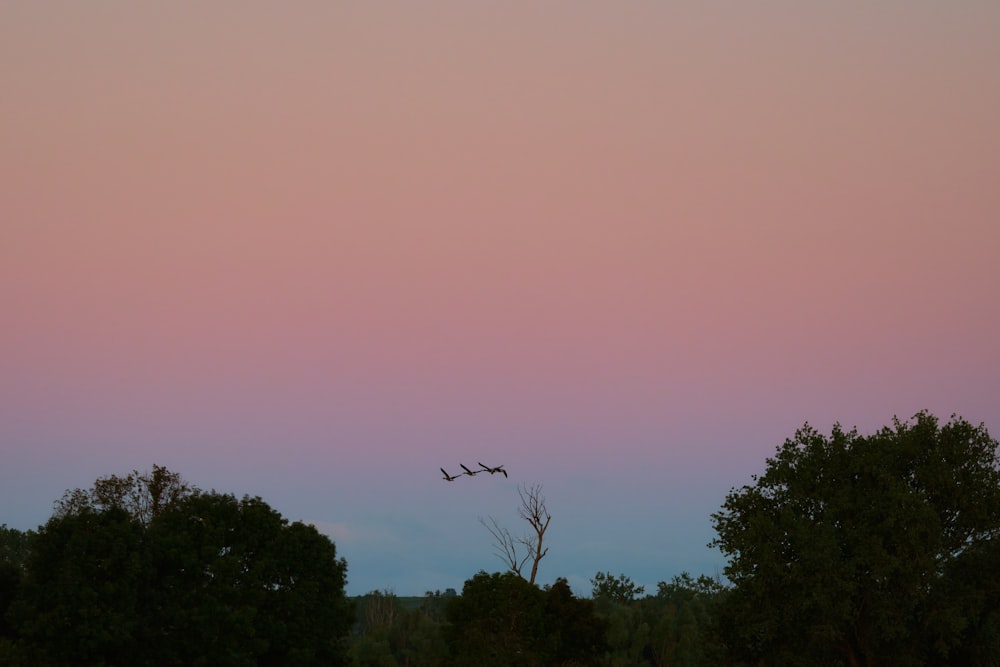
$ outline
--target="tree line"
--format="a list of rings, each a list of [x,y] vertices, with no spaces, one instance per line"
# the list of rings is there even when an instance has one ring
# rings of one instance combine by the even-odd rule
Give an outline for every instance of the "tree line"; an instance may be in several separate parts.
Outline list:
[[[93,488],[66,492],[47,523],[34,532],[0,527],[0,665],[610,665],[1000,665],[1000,464],[997,441],[985,429],[954,415],[944,424],[926,411],[865,436],[837,425],[826,435],[805,424],[765,462],[765,472],[729,492],[711,521],[718,537],[712,542],[726,557],[725,579],[681,574],[647,592],[624,574],[595,573],[590,598],[576,597],[563,577],[542,588],[533,583],[539,562],[551,545],[541,546],[550,518],[540,486],[521,488],[522,518],[533,528],[528,538],[516,538],[495,522],[485,523],[508,570],[473,574],[460,591],[429,592],[421,599],[400,599],[387,590],[352,599],[345,595],[347,565],[331,540],[306,524],[289,522],[260,499],[198,490],[164,467],[96,480]]]

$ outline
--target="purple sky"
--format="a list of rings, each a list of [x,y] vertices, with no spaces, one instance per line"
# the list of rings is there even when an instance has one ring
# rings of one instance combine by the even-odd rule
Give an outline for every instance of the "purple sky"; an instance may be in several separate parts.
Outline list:
[[[0,454],[0,522],[25,530],[45,522],[63,491],[108,475],[164,464],[202,488],[260,496],[290,519],[310,521],[332,536],[349,564],[349,593],[390,588],[403,595],[455,587],[478,571],[503,568],[478,517],[494,516],[519,535],[517,483],[541,484],[553,516],[541,581],[565,576],[581,594],[596,571],[622,572],[650,588],[684,570],[713,575],[725,564],[713,550],[709,515],[806,421],[826,431],[835,421],[869,431],[923,409],[1000,429],[1000,262],[1000,77],[1000,4],[985,1],[852,3],[823,7],[768,0],[743,8],[721,3],[546,3],[542,6],[449,2],[410,6],[306,2],[294,9],[269,3],[144,5],[98,0],[89,3],[15,2],[0,7]],[[446,484],[437,471],[481,462],[506,465],[511,479],[482,476]]]

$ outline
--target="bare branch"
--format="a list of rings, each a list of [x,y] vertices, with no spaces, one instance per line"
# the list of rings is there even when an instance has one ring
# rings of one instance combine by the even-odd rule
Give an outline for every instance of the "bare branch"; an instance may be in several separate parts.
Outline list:
[[[548,551],[548,547],[543,547],[543,538],[552,517],[547,510],[545,499],[541,492],[541,485],[536,484],[530,487],[520,485],[518,489],[521,504],[518,510],[518,515],[529,523],[533,533],[516,539],[507,529],[500,526],[496,519],[491,516],[489,524],[480,517],[480,522],[489,530],[494,539],[494,549],[499,558],[508,565],[509,569],[524,578],[522,571],[528,560],[532,561],[532,567],[528,581],[534,585],[537,574],[539,563]],[[526,549],[526,553],[522,558],[519,554],[519,545]]]
[[[531,553],[520,559],[517,552],[517,544],[521,541],[513,537],[509,530],[501,526],[495,518],[490,516],[488,522],[482,518],[479,519],[480,523],[486,527],[494,538],[494,552],[508,567],[511,571],[522,577],[522,569]]]
[[[534,531],[534,535],[522,539],[521,543],[528,547],[532,560],[532,567],[529,582],[533,584],[536,578],[539,563],[548,551],[547,547],[543,548],[543,538],[552,517],[547,510],[545,497],[542,495],[540,483],[530,487],[519,486],[518,490],[521,501],[519,515],[529,523]]]

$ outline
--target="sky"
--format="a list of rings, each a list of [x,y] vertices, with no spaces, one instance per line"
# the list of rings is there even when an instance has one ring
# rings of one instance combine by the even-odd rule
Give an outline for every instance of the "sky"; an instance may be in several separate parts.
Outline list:
[[[731,488],[749,484],[776,448],[806,422],[826,432],[836,422],[868,432],[925,409],[945,420],[954,413],[1000,434],[1000,5],[992,0],[848,2],[487,2],[171,2],[10,0],[0,6],[0,522],[25,531],[43,524],[66,489],[88,487],[99,477],[164,465],[200,488],[261,497],[288,519],[309,522],[331,537],[348,563],[348,594],[388,589],[402,596],[456,588],[477,572],[505,569],[481,520],[492,517],[520,536],[518,486],[540,484],[552,517],[538,581],[566,577],[579,595],[598,571],[626,575],[649,590],[683,571],[714,576],[725,566],[710,523]],[[479,463],[505,466],[510,478],[482,475],[446,483],[438,472]]]

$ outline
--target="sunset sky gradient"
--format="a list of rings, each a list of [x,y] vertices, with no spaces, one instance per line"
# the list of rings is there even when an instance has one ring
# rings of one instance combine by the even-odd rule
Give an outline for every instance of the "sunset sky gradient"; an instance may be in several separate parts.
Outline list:
[[[14,1],[0,6],[0,523],[25,530],[43,523],[66,488],[87,487],[99,476],[165,465],[200,487],[260,496],[287,517],[309,521],[331,536],[348,562],[349,594],[390,587],[403,596],[460,585],[478,570],[502,570],[480,517],[494,516],[519,535],[517,483],[541,483],[553,517],[540,580],[566,576],[580,594],[597,571],[623,572],[649,589],[683,570],[715,575],[725,563],[711,548],[710,514],[806,421],[826,431],[836,421],[866,432],[927,408],[943,419],[955,412],[1000,434],[1000,4],[994,0],[849,2],[357,2]],[[444,483],[437,469],[481,462],[506,465],[511,479],[485,476]]]

